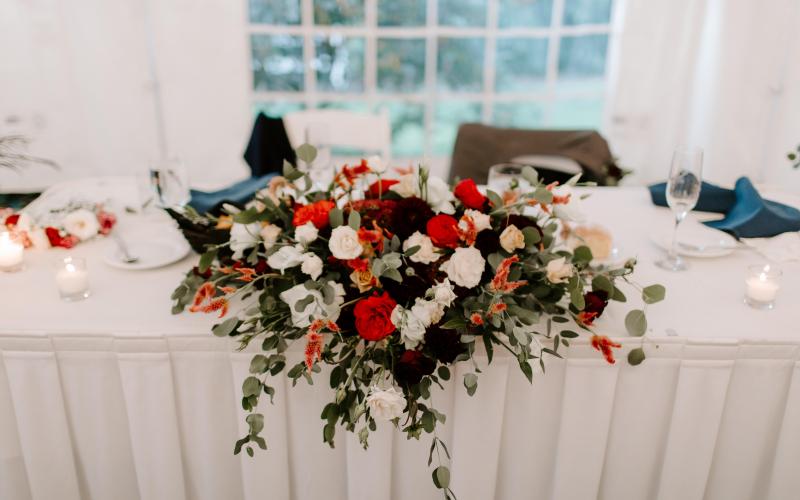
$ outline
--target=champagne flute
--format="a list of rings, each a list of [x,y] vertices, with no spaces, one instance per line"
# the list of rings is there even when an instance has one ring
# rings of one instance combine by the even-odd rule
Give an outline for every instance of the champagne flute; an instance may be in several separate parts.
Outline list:
[[[675,223],[672,241],[668,255],[663,259],[655,263],[660,267],[672,271],[680,271],[688,269],[688,265],[678,254],[677,248],[678,242],[678,231],[680,224],[695,206],[698,200],[701,188],[703,152],[700,148],[688,148],[682,147],[676,149],[673,154],[669,178],[666,189],[666,198],[675,218]]]

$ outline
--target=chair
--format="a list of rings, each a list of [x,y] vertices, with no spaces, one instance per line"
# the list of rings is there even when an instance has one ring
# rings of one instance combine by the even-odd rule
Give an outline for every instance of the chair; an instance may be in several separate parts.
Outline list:
[[[317,147],[330,147],[357,151],[356,155],[380,155],[383,161],[389,163],[391,156],[391,127],[388,115],[385,111],[378,114],[360,113],[345,110],[327,109],[315,109],[287,113],[283,118],[290,142],[295,148],[304,143],[309,143]]]
[[[472,178],[478,183],[486,183],[489,169],[494,164],[513,162],[532,164],[546,182],[562,181],[574,175],[574,163],[580,166],[580,170],[584,173],[583,180],[597,182],[604,185],[614,185],[623,173],[616,165],[607,142],[597,131],[524,130],[493,127],[475,123],[462,124],[457,135],[451,165],[450,178]],[[553,157],[567,158],[572,162],[559,161]]]

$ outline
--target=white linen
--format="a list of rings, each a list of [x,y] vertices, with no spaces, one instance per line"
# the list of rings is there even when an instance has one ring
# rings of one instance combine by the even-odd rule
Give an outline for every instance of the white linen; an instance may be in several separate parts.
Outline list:
[[[339,429],[333,451],[322,443],[320,411],[333,396],[324,372],[312,386],[276,378],[275,406],[262,401],[269,452],[233,457],[233,442],[246,431],[239,399],[251,352],[235,352],[235,344],[209,335],[215,317],[195,314],[170,315],[169,294],[193,261],[189,259],[162,270],[128,273],[102,266],[99,256],[111,241],[97,240],[69,251],[88,258],[94,295],[82,303],[59,302],[48,263],[67,251],[29,252],[26,271],[0,276],[0,499],[140,499],[440,499],[425,463],[430,440],[409,441],[383,423],[364,453],[355,438]],[[800,338],[792,306],[800,296],[799,263],[785,263],[783,285],[775,311],[755,311],[741,304],[746,266],[760,259],[755,252],[739,251],[721,260],[692,260],[692,271],[678,275],[661,271],[652,263],[661,253],[646,239],[651,226],[670,227],[670,212],[650,206],[645,189],[595,189],[584,204],[591,220],[608,225],[621,248],[639,253],[638,282],[666,284],[667,301],[648,308],[651,331],[644,344],[649,359],[637,368],[623,362],[627,351],[644,341],[624,337],[617,364],[610,367],[584,340],[573,342],[564,361],[549,360],[546,374],[536,373],[531,387],[510,358],[498,352],[490,368],[483,353],[476,358],[482,371],[476,396],[468,397],[460,380],[472,367],[459,364],[451,381],[434,394],[434,404],[449,417],[440,434],[452,453],[452,485],[460,499],[691,499],[730,500],[795,498],[800,486]],[[597,327],[600,332],[622,337],[625,309],[640,306],[632,288],[626,305],[614,304]],[[124,234],[138,222],[125,216],[118,227]],[[289,357],[299,361],[302,352],[292,348]]]

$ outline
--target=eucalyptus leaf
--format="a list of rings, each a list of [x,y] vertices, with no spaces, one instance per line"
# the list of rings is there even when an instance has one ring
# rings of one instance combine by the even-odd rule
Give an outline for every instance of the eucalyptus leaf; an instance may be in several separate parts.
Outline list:
[[[630,335],[639,337],[645,334],[647,327],[647,322],[645,314],[642,310],[632,310],[626,315],[625,322],[626,329]]]
[[[643,348],[639,347],[641,348],[636,348],[631,350],[628,354],[627,358],[630,365],[635,366],[639,365],[644,361],[646,357]]]
[[[348,217],[348,224],[352,229],[357,230],[360,228],[361,222],[361,217],[359,213],[355,210],[351,210]]]
[[[665,287],[661,285],[656,284],[645,287],[642,292],[642,297],[643,301],[647,304],[651,304],[656,303],[662,301],[665,297]]]
[[[309,144],[302,144],[295,150],[297,158],[307,163],[312,163],[316,159],[317,155],[317,149],[313,146]]]
[[[221,323],[217,324],[212,327],[212,333],[216,336],[220,337],[224,337],[230,335],[235,329],[239,323],[239,319],[236,317],[231,317]]]
[[[259,379],[253,376],[248,376],[244,381],[242,387],[242,392],[245,397],[250,396],[258,396],[261,391],[261,383]]]
[[[332,228],[335,228],[343,225],[343,214],[341,209],[337,208],[333,208],[329,213],[329,222]]]
[[[476,374],[472,373],[469,373],[464,376],[463,382],[469,396],[472,396],[476,392],[478,379]]]
[[[450,480],[450,473],[448,468],[444,466],[438,466],[432,473],[433,481],[437,488],[442,489],[449,488]]]
[[[613,295],[614,287],[613,283],[605,276],[601,275],[596,275],[592,281],[592,289],[596,291],[601,290],[609,294],[609,296]]]
[[[522,170],[522,177],[532,185],[538,184],[539,180],[538,173],[533,167],[529,166],[525,166]]]
[[[217,254],[217,249],[212,249],[202,254],[199,263],[198,268],[199,266],[199,272],[204,273],[207,271],[213,262]]]

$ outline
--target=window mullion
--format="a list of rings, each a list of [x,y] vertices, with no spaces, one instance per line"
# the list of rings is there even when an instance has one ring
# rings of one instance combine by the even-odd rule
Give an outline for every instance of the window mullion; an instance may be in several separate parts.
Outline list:
[[[312,109],[317,105],[316,92],[316,72],[313,63],[315,57],[314,34],[313,0],[301,0],[301,18],[304,48],[303,53],[305,100],[306,108]]]
[[[437,36],[438,14],[438,0],[427,0],[426,25],[425,32],[426,46],[425,69],[425,87],[426,97],[425,101],[424,124],[425,135],[424,156],[429,157],[433,157],[433,141],[435,104],[437,95],[437,59],[438,41]]]
[[[544,117],[545,126],[551,126],[554,120],[552,116],[556,97],[556,93],[558,74],[558,66],[560,47],[560,40],[563,16],[564,14],[564,0],[553,0],[553,4],[552,17],[548,45],[546,82],[547,96]]]
[[[492,123],[492,118],[496,76],[496,36],[498,24],[498,0],[488,0],[487,5],[487,27],[486,36],[484,44],[484,70],[483,110],[482,114],[484,123]]]

